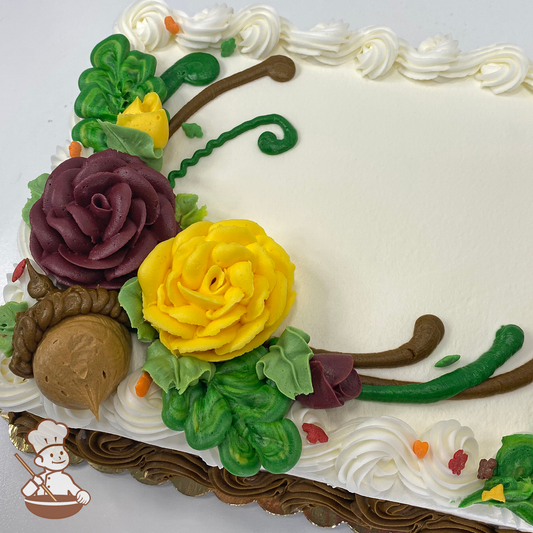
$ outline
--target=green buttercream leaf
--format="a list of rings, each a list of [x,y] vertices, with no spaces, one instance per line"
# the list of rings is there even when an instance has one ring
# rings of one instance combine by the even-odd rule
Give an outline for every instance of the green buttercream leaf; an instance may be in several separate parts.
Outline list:
[[[75,125],[72,131],[72,136],[73,140],[82,143],[84,146],[93,148],[95,152],[106,150],[108,148],[106,135],[104,132],[97,119],[93,118],[88,118],[82,120]]]
[[[138,339],[144,342],[152,342],[157,335],[157,331],[144,319],[142,307],[142,292],[137,276],[127,281],[120,290],[118,298],[120,304],[124,309],[128,315],[132,327],[137,330]]]
[[[123,35],[117,34],[111,36],[97,44],[91,54],[91,63],[93,67],[86,70],[79,77],[78,84],[80,91],[74,105],[75,112],[80,118],[89,119],[97,119],[115,124],[118,114],[124,111],[126,107],[138,97],[142,100],[150,92],[157,92],[163,102],[167,96],[167,89],[163,80],[155,76],[156,60],[152,55],[130,50],[129,40]],[[81,142],[86,146],[92,146],[97,152],[106,149],[102,146],[105,138],[95,127],[93,122],[84,125],[76,125],[72,133],[73,139]],[[153,168],[157,168],[151,164],[147,162]],[[159,155],[154,159],[160,159]]]
[[[175,431],[183,431],[185,428],[185,422],[192,406],[199,397],[203,396],[204,392],[204,388],[200,382],[196,385],[190,387],[181,395],[176,388],[172,387],[162,393],[162,419],[166,426]]]
[[[162,161],[163,149],[154,149],[154,143],[152,137],[145,132],[135,129],[121,126],[98,120],[98,122],[106,135],[108,147],[118,151],[127,153],[138,157],[144,161],[148,166],[158,171],[161,171],[163,160]]]
[[[29,213],[32,207],[41,197],[44,192],[44,187],[49,175],[48,173],[43,173],[35,179],[29,182],[28,187],[31,193],[31,197],[27,201],[25,205],[22,210],[22,217],[27,226],[31,228],[29,217]]]
[[[260,470],[261,462],[257,453],[248,440],[242,437],[232,425],[224,440],[219,447],[221,461],[224,466],[230,473],[240,476],[253,476]]]
[[[459,360],[461,356],[459,355],[449,355],[444,357],[437,362],[436,362],[434,366],[438,368],[448,367],[449,366],[453,364]]]
[[[533,435],[529,434],[517,434],[508,436],[502,437],[502,446],[499,450],[496,456],[497,466],[494,472],[494,476],[508,477],[512,477],[516,479],[528,478],[533,476]]]
[[[149,347],[147,352],[146,361],[142,368],[149,373],[152,378],[164,391],[168,391],[172,387],[176,388],[181,395],[191,386],[195,386],[199,381],[207,381],[211,380],[215,372],[215,365],[209,362],[200,360],[194,357],[186,356],[176,356],[157,339]]]
[[[221,43],[221,56],[223,57],[227,57],[231,56],[234,52],[236,48],[236,43],[235,38],[231,38]]]
[[[13,353],[12,342],[13,333],[16,321],[16,316],[18,312],[22,312],[28,309],[27,303],[23,302],[20,303],[16,302],[8,302],[0,307],[0,350],[4,353],[6,357],[11,357],[12,353]]]
[[[267,353],[266,348],[260,347],[242,356],[218,365],[214,376],[208,383],[189,388],[181,399],[176,389],[171,389],[163,398],[163,421],[173,429],[184,429],[188,443],[195,449],[202,450],[218,445],[222,463],[227,470],[236,475],[247,476],[256,474],[262,465],[271,472],[286,472],[295,465],[301,454],[301,437],[296,427],[291,421],[283,419],[290,406],[290,400],[281,393],[272,382],[259,379],[256,372],[257,361]]]
[[[310,337],[304,332],[296,328],[288,326],[284,331],[275,345],[270,347],[268,353],[258,361],[256,369],[259,379],[267,377],[276,383],[278,389],[287,397],[293,399],[300,394],[309,394],[313,392],[313,388],[309,361],[313,357],[313,353],[308,344]]]
[[[198,196],[194,194],[182,193],[176,194],[175,205],[175,217],[182,229],[185,229],[194,223],[201,221],[208,215],[207,207],[205,205],[200,208],[197,208]]]
[[[194,449],[203,450],[218,446],[224,439],[232,424],[233,419],[231,410],[223,395],[214,386],[208,386],[205,395],[197,400],[192,407],[185,423],[185,431],[188,444]]]
[[[252,445],[259,457],[264,468],[270,472],[275,473],[282,473],[287,471],[287,466],[296,464],[301,454],[302,448],[302,440],[298,430],[293,422],[287,419],[283,419],[279,421],[271,423],[255,423],[249,425],[250,431],[250,440]]]
[[[185,134],[188,138],[192,138],[196,137],[201,138],[203,137],[203,132],[201,126],[195,123],[183,123],[182,128]]]

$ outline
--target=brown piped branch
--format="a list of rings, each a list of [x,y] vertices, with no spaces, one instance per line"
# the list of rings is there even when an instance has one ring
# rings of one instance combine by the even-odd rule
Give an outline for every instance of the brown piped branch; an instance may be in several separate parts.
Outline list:
[[[429,356],[435,349],[443,338],[445,330],[444,325],[440,319],[433,315],[423,315],[416,320],[412,338],[406,343],[395,349],[385,351],[376,353],[351,353],[354,363],[354,368],[391,368],[411,365],[420,362]],[[325,353],[333,353],[331,350],[313,349],[314,354]]]
[[[230,90],[266,76],[268,76],[275,81],[280,82],[290,81],[295,76],[295,64],[291,59],[285,56],[277,55],[269,58],[261,63],[243,71],[223,79],[207,87],[180,109],[177,114],[172,117],[169,123],[169,135],[172,136],[181,126],[185,122],[200,109],[208,103],[220,95]]]
[[[118,292],[104,289],[88,289],[75,285],[64,291],[55,288],[47,277],[36,272],[28,259],[27,266],[30,277],[28,292],[31,297],[40,300],[26,312],[18,313],[13,335],[13,353],[9,366],[10,370],[18,376],[25,378],[33,378],[33,356],[47,328],[52,327],[59,323],[63,318],[77,315],[90,313],[108,316],[129,327],[129,318],[118,302]]]

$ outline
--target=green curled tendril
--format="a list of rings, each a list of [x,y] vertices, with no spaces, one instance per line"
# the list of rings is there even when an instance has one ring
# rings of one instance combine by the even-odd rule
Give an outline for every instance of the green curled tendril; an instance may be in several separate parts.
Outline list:
[[[243,133],[261,126],[274,124],[280,126],[283,132],[283,136],[280,140],[271,132],[265,132],[261,134],[258,140],[259,149],[266,155],[277,155],[285,152],[297,145],[298,135],[296,130],[289,121],[280,115],[276,114],[271,114],[257,117],[251,120],[245,122],[227,132],[222,133],[217,139],[210,140],[204,148],[196,151],[191,158],[184,159],[181,163],[180,169],[170,172],[168,179],[173,188],[175,185],[175,179],[185,177],[188,167],[196,165],[202,157],[210,155],[214,149],[220,147],[228,141],[235,138]]]

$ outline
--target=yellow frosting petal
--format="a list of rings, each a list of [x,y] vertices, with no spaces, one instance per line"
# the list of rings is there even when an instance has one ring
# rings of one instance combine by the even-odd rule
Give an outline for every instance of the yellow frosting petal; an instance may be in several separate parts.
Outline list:
[[[256,238],[247,228],[236,226],[228,226],[218,224],[220,225],[213,225],[208,234],[207,240],[216,242],[235,243],[245,246],[250,244],[256,242]]]
[[[213,350],[231,342],[235,336],[240,325],[236,324],[223,330],[219,334],[208,337],[197,337],[187,340],[176,337],[171,340],[169,349],[175,353],[184,354],[193,353],[197,351],[202,351]]]
[[[225,300],[223,296],[215,295],[205,295],[195,291],[189,289],[185,287],[180,283],[178,283],[178,288],[181,294],[185,299],[188,302],[193,305],[195,305],[205,310],[213,310],[219,308],[225,304]]]
[[[217,265],[221,268],[227,268],[237,262],[244,261],[248,261],[252,264],[252,268],[255,272],[255,266],[256,258],[253,252],[243,245],[236,243],[232,243],[218,242],[213,250],[212,255],[213,263]]]
[[[169,271],[172,260],[171,250],[173,245],[173,238],[158,244],[142,263],[138,270],[138,279],[142,290],[144,306],[157,301],[157,292],[158,288],[164,281]]]
[[[226,272],[228,274],[231,285],[242,290],[246,299],[250,298],[253,294],[254,290],[254,276],[250,262],[246,261],[247,262],[238,262],[227,268]]]
[[[232,325],[240,319],[246,312],[246,307],[242,305],[235,305],[227,312],[223,314],[220,318],[213,320],[204,328],[200,328],[197,333],[198,337],[215,336],[222,330]]]
[[[216,246],[214,242],[201,242],[196,248],[186,259],[183,266],[182,277],[182,281],[185,286],[193,290],[198,290],[210,265],[211,253],[212,249]]]
[[[246,345],[264,329],[264,326],[269,316],[269,312],[266,308],[261,315],[253,321],[240,327],[234,339],[229,343],[215,350],[218,355],[222,355],[233,352],[242,348]]]
[[[184,324],[171,317],[166,313],[162,312],[156,305],[151,305],[143,309],[143,313],[146,320],[159,330],[168,332],[172,335],[178,336],[185,339],[192,339],[196,332],[196,326]]]

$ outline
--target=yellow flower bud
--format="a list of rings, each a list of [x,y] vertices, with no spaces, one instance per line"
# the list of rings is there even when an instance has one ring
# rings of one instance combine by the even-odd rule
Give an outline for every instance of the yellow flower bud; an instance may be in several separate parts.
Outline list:
[[[142,103],[138,96],[125,110],[124,113],[120,113],[117,117],[117,125],[137,129],[149,134],[152,138],[154,142],[154,148],[164,148],[168,142],[169,136],[169,125],[167,116],[160,99],[159,95],[155,92],[147,93]]]
[[[206,221],[193,224],[174,238],[159,244],[148,256],[138,270],[138,278],[142,289],[144,317],[159,331],[161,342],[175,354],[188,354],[207,361],[224,361],[241,355],[261,345],[272,335],[286,317],[295,299],[295,293],[292,289],[294,278],[294,267],[287,253],[267,235],[258,224],[245,220],[230,220],[213,224]]]

